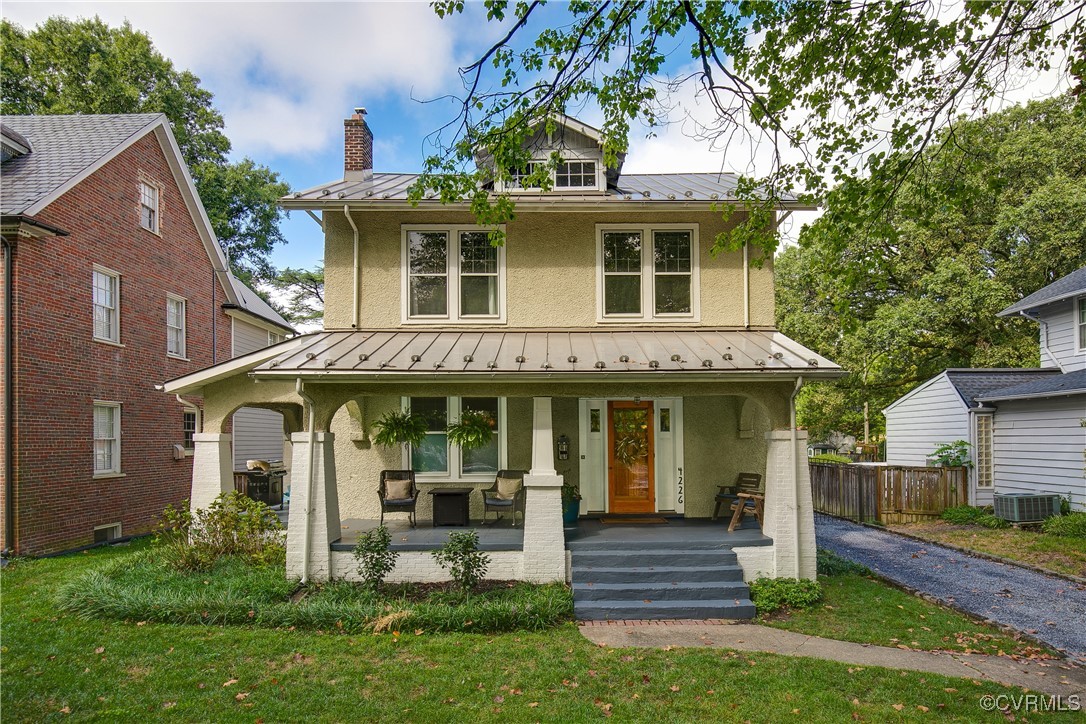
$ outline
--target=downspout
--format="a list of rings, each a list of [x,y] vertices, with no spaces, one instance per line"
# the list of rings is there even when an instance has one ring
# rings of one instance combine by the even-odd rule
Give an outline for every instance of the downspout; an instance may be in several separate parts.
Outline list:
[[[1023,310],[1019,312],[1019,315],[1025,318],[1038,323],[1042,327],[1044,341],[1041,347],[1051,361],[1055,363],[1056,367],[1062,372],[1066,372],[1056,356],[1051,352],[1048,346],[1049,338],[1049,326],[1047,322],[1040,317],[1034,316]]]
[[[303,554],[301,580],[301,584],[306,584],[308,579],[311,545],[310,515],[313,509],[312,502],[315,471],[315,408],[313,400],[304,392],[302,378],[296,378],[296,391],[299,396],[308,407],[308,440],[306,491],[307,489],[306,502],[307,507],[303,521]]]
[[[345,216],[349,223],[353,231],[353,247],[354,265],[353,267],[352,328],[358,329],[359,323],[359,310],[360,270],[360,261],[359,232],[350,212],[349,206],[346,203],[343,208]]]
[[[749,245],[743,244],[743,278],[744,312],[744,327],[749,329],[750,325],[750,297],[749,274]]]
[[[3,238],[2,243],[4,269],[3,273],[4,283],[4,369],[3,373],[4,401],[4,516],[4,551],[9,554],[14,548],[14,462],[13,454],[14,436],[13,430],[14,400],[12,385],[14,374],[13,351],[13,291],[12,287],[14,242]]]
[[[800,459],[797,453],[798,439],[797,428],[796,399],[803,385],[803,377],[799,376],[796,380],[795,388],[790,397],[790,416],[792,471],[793,510],[792,521],[792,533],[796,548],[794,578],[800,578],[799,533],[799,495],[798,486],[800,477],[799,470]]]

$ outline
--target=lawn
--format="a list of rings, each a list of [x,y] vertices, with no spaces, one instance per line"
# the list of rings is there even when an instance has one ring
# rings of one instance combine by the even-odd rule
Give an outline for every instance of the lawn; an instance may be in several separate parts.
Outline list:
[[[1031,656],[1057,655],[1054,651],[1033,642],[1006,634],[995,628],[976,621],[952,609],[934,604],[868,576],[849,574],[819,577],[824,595],[823,601],[811,608],[761,618],[763,624],[801,633],[836,639],[891,647],[998,655]]]
[[[891,671],[813,660],[712,650],[646,650],[600,648],[584,640],[571,623],[546,632],[495,634],[436,634],[424,631],[356,635],[331,632],[84,619],[59,612],[55,605],[56,589],[90,567],[138,556],[139,549],[117,547],[51,559],[18,562],[2,572],[2,703],[5,722],[69,719],[224,721],[343,720],[446,721],[450,720],[581,721],[611,716],[634,721],[765,721],[920,720],[935,715],[950,721],[1004,721],[1003,715],[980,710],[980,695],[1007,693],[1006,687],[920,673]]]
[[[945,543],[1029,564],[1050,571],[1086,578],[1086,538],[1048,535],[1038,530],[1014,529],[988,529],[977,526],[951,524],[944,520],[898,526],[891,526],[890,530],[898,531],[939,543]]]

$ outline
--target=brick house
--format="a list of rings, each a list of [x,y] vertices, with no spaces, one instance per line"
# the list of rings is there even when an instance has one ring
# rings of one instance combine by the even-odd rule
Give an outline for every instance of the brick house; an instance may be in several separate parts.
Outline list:
[[[523,510],[477,529],[491,556],[491,578],[573,582],[578,617],[705,618],[752,615],[743,579],[815,576],[815,541],[805,433],[795,428],[795,395],[805,382],[839,377],[842,369],[775,330],[772,264],[754,269],[743,252],[711,254],[712,241],[731,224],[714,208],[735,200],[736,179],[728,174],[628,174],[604,161],[599,130],[563,115],[552,134],[541,129],[528,141],[538,164],[559,154],[550,191],[494,181],[493,192],[515,195],[518,209],[501,246],[494,247],[464,202],[445,205],[430,197],[413,204],[407,196],[416,175],[373,171],[373,135],[360,108],[346,123],[343,178],[285,197],[283,207],[319,214],[325,237],[325,331],[166,382],[166,391],[203,396],[206,425],[196,444],[191,503],[203,507],[232,483],[222,472],[229,452],[228,416],[238,405],[259,403],[283,412],[292,433],[295,476],[287,532],[287,574],[304,580],[356,576],[350,551],[353,534],[376,526],[383,513],[377,486],[386,473],[415,477],[419,518],[436,518],[437,497],[461,496],[468,507],[458,522],[483,519],[487,490],[497,490],[496,478],[522,478]],[[401,550],[393,580],[438,580],[445,575],[426,550],[443,539],[432,527],[409,528],[399,515],[394,542]],[[748,473],[761,479],[761,492],[744,492],[765,503],[761,523],[734,529],[716,516],[718,490]],[[375,422],[391,411],[408,412],[426,422],[425,440],[416,446],[381,447],[369,436]],[[483,448],[461,449],[447,427],[469,411],[491,421],[492,440]],[[579,489],[582,516],[574,528],[563,525],[562,484]],[[788,199],[779,213],[805,207]]]
[[[149,531],[165,505],[188,498],[194,435],[199,426],[199,409],[182,406],[155,388],[162,380],[231,358],[237,337],[251,338],[256,329],[266,346],[292,332],[288,323],[231,275],[164,114],[6,117],[2,120],[3,160],[0,184],[4,267],[3,310],[3,531],[5,551],[26,556],[60,551]],[[267,456],[282,457],[282,425],[278,421],[277,450]]]

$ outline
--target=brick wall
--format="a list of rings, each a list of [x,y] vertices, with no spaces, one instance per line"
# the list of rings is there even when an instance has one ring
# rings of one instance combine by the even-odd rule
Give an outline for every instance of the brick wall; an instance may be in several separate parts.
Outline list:
[[[173,460],[172,445],[182,442],[182,408],[173,397],[153,389],[155,384],[212,365],[212,318],[217,324],[218,362],[230,359],[230,319],[218,308],[226,299],[155,136],[150,133],[42,211],[38,218],[72,232],[68,237],[20,241],[15,256],[15,417],[16,553],[33,555],[91,544],[95,526],[121,523],[123,536],[149,531],[163,507],[189,497],[192,458]],[[93,478],[92,407],[94,399],[121,402],[121,477]],[[120,272],[120,347],[93,341],[91,289],[93,263]],[[166,293],[187,298],[187,361],[166,357]],[[160,234],[144,230],[139,223],[139,180],[160,186]]]

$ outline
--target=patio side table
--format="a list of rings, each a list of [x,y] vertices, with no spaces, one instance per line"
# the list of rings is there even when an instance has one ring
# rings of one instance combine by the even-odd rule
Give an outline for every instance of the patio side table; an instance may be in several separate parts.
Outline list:
[[[427,492],[432,496],[432,527],[443,526],[469,526],[469,497],[475,488],[436,488]]]

